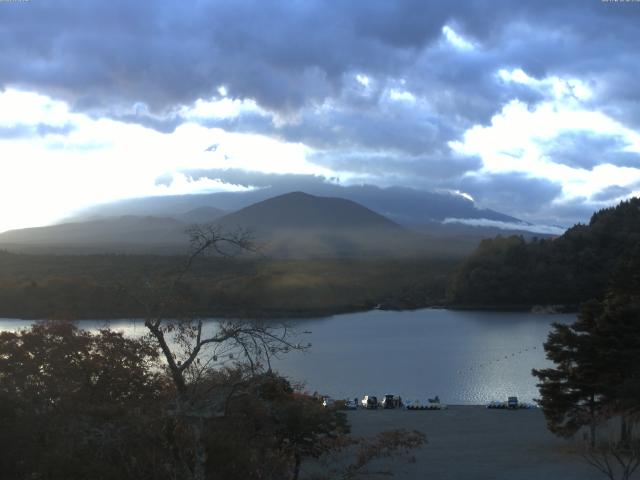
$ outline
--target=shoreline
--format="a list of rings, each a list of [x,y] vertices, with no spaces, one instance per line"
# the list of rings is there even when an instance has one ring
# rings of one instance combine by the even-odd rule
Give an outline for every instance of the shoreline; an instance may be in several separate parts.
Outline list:
[[[461,305],[437,303],[409,308],[387,308],[383,305],[377,305],[355,306],[351,308],[338,308],[299,310],[273,310],[247,311],[243,312],[224,310],[199,313],[192,318],[209,318],[251,320],[273,320],[300,319],[320,319],[338,315],[367,312],[377,310],[389,312],[411,312],[430,309],[435,310],[469,311],[505,313],[529,313],[546,315],[563,314],[574,314],[578,312],[578,308],[574,306],[558,306],[563,307],[539,305],[529,306],[522,306],[510,305],[506,306],[494,305]],[[144,318],[137,315],[116,314],[112,315],[83,315],[79,318],[72,317],[66,318],[60,318],[32,317],[0,312],[0,319],[10,320],[33,321],[61,320],[70,321],[93,321],[121,319],[138,320]]]

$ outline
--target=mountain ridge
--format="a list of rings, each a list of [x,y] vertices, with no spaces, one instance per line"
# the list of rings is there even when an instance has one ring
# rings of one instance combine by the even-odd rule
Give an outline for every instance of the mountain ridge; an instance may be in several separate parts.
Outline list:
[[[383,216],[353,201],[341,198],[316,196],[300,191],[296,191],[270,198],[224,216],[216,221],[223,226],[247,228],[260,231],[271,231],[281,229],[339,229],[368,228],[403,229],[399,225]]]
[[[245,229],[255,234],[266,253],[280,257],[313,258],[372,256],[412,256],[438,253],[459,255],[469,253],[482,238],[495,235],[495,230],[470,226],[434,223],[420,231],[394,221],[374,210],[349,199],[314,195],[307,192],[295,191],[271,197],[230,213],[211,206],[203,206],[170,215],[158,216],[147,215],[97,216],[99,212],[85,220],[11,231],[0,234],[0,248],[23,252],[52,253],[125,253],[180,254],[187,252],[189,236],[184,232],[189,225],[195,223],[212,223],[226,230]],[[183,208],[193,199],[183,200]]]
[[[406,227],[415,228],[434,222],[441,222],[448,218],[479,218],[510,223],[522,222],[517,218],[488,209],[478,208],[473,201],[463,196],[448,192],[432,192],[404,187],[392,187],[382,188],[370,185],[341,186],[328,183],[304,185],[304,192],[314,196],[342,198],[353,201],[390,219]],[[85,219],[95,215],[110,216],[119,216],[123,214],[166,216],[174,217],[199,207],[207,206],[230,212],[239,210],[252,204],[288,193],[295,189],[276,185],[270,187],[258,188],[240,192],[223,192],[125,199],[115,202],[88,207],[67,219]]]
[[[416,235],[382,216],[350,200],[327,197],[319,197],[300,192],[292,192],[268,199],[214,220],[213,224],[224,230],[229,231],[240,228],[251,231],[265,253],[282,257],[346,257],[366,255],[391,255],[416,241]],[[171,218],[127,215],[119,217],[112,217],[11,231],[0,234],[0,248],[26,252],[30,251],[64,253],[185,253],[188,249],[187,223]]]

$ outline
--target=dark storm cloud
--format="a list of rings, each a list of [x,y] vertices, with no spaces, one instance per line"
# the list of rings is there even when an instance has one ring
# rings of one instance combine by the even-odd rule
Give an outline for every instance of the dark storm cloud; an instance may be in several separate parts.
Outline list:
[[[261,133],[292,142],[301,142],[316,150],[315,162],[357,174],[373,174],[405,184],[420,182],[426,186],[459,187],[496,208],[505,200],[511,213],[537,211],[557,196],[559,186],[548,181],[508,175],[476,180],[461,176],[480,167],[478,158],[457,158],[447,146],[475,124],[488,124],[507,102],[517,99],[531,107],[555,94],[541,83],[526,84],[501,80],[497,71],[519,69],[538,81],[550,76],[580,79],[593,93],[585,107],[603,111],[631,127],[640,127],[640,90],[636,86],[640,71],[640,4],[633,2],[602,2],[598,0],[494,0],[404,1],[372,0],[335,1],[325,0],[288,1],[266,0],[184,2],[161,0],[156,2],[41,0],[24,3],[0,2],[0,86],[30,89],[68,101],[74,110],[147,126],[162,132],[172,132],[183,120],[181,109],[199,99],[221,98],[218,89],[223,84],[230,99],[253,99],[265,113],[248,112],[231,119],[201,119],[202,123],[235,131]],[[622,151],[621,139],[582,138],[562,137],[547,147],[557,161],[588,170],[602,163],[636,166],[634,158]],[[476,47],[461,50],[445,40],[441,29],[447,24]],[[357,74],[368,77],[368,86],[356,80]]]
[[[359,184],[365,185],[371,181],[371,176],[385,175],[384,181],[376,181],[377,187],[390,187],[401,185],[420,190],[434,190],[443,188],[446,184],[436,172],[430,175],[429,170],[435,167],[430,164],[426,166],[416,166],[412,169],[402,165],[395,165],[391,162],[400,162],[395,159],[380,158],[376,160],[379,164],[376,168],[365,170],[366,165],[371,165],[372,160],[363,158],[361,166],[360,177],[356,177],[356,181],[346,182],[338,177],[325,177],[320,175],[306,174],[281,174],[250,171],[239,169],[190,169],[181,171],[189,180],[193,181],[206,178],[219,181],[223,183],[246,187],[261,188],[269,188],[278,193],[285,193],[297,190],[319,195],[336,196],[343,196],[345,188],[355,188]],[[170,185],[174,179],[171,175],[164,175],[156,179],[156,185]],[[370,188],[376,188],[372,184]]]
[[[623,150],[629,145],[622,136],[612,135],[601,135],[588,131],[576,131],[564,132],[550,141],[543,147],[543,151],[553,162],[566,165],[570,167],[591,170],[595,167],[602,164],[610,164],[621,167],[629,167],[640,168],[640,154]]]
[[[283,112],[339,95],[345,86],[345,74],[358,71],[374,77],[427,77],[424,85],[447,83],[451,91],[457,91],[456,81],[463,87],[495,70],[496,65],[522,67],[533,75],[546,75],[557,70],[594,74],[601,71],[606,59],[608,75],[627,76],[619,63],[631,64],[635,56],[632,41],[637,35],[638,8],[620,5],[616,8],[594,1],[469,2],[465,1],[431,2],[412,0],[393,2],[378,0],[335,2],[320,0],[297,2],[250,0],[242,2],[204,1],[189,5],[167,0],[150,4],[120,0],[76,2],[43,0],[20,6],[3,5],[1,11],[3,52],[0,58],[0,82],[37,88],[69,99],[81,109],[145,103],[155,113],[167,112],[177,105],[214,95],[218,86],[224,83],[232,97],[253,98],[266,108]],[[449,22],[481,45],[482,53],[444,62],[441,55],[426,55],[427,64],[415,65],[441,37],[441,28]],[[483,103],[480,97],[467,99],[467,104]]]
[[[604,202],[617,199],[623,197],[630,195],[633,191],[628,188],[617,185],[612,185],[607,187],[593,195],[592,196],[592,200],[597,201]]]
[[[541,178],[531,177],[521,173],[513,173],[504,173],[479,176],[469,176],[462,179],[459,185],[459,189],[473,196],[477,203],[484,207],[489,208],[516,216],[518,214],[526,220],[537,219],[541,211],[548,210],[552,201],[560,196],[563,187],[558,183]]]
[[[396,155],[398,161],[408,158],[423,156],[434,156],[440,159],[449,152],[448,141],[457,138],[458,127],[408,101],[381,98],[373,105],[356,107],[342,96],[343,101],[324,108],[320,112],[313,108],[302,108],[294,122],[277,125],[271,117],[257,113],[249,113],[227,119],[204,121],[205,125],[219,127],[227,130],[245,133],[261,133],[290,142],[300,142],[320,152],[336,151],[336,156],[344,156],[344,152],[360,153],[360,159],[368,155],[372,158],[382,153],[391,156]],[[319,153],[318,158],[326,157]]]
[[[171,133],[181,124],[185,121],[183,117],[177,114],[162,116],[151,115],[146,113],[128,113],[116,114],[118,113],[109,115],[114,119],[121,122],[142,125],[163,133]],[[93,112],[92,116],[97,117],[96,112]]]
[[[469,157],[457,156],[448,151],[442,152],[432,152],[427,156],[410,156],[395,154],[380,154],[361,152],[356,153],[335,151],[319,151],[309,156],[309,160],[317,164],[322,165],[334,170],[353,172],[357,174],[379,177],[386,184],[398,183],[403,185],[436,188],[446,186],[446,182],[459,177],[466,172],[478,169],[483,164],[478,157]]]
[[[605,206],[603,203],[591,202],[588,198],[582,197],[578,197],[555,205],[553,209],[548,209],[539,213],[538,220],[547,224],[558,225],[566,227],[570,227],[577,223],[587,224],[595,211]]]
[[[250,133],[257,132],[277,137],[290,142],[301,142],[315,149],[342,149],[403,152],[412,155],[426,154],[441,149],[446,142],[455,136],[455,131],[439,118],[406,102],[385,100],[381,100],[373,106],[355,108],[344,103],[327,108],[320,112],[313,109],[303,109],[297,117],[296,121],[277,126],[271,117],[255,113],[251,113],[228,119],[204,121],[207,126],[215,126],[239,132]]]

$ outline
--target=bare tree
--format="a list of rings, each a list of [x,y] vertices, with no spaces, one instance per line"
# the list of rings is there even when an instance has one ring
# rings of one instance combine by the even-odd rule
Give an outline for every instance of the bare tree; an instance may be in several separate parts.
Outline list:
[[[640,466],[640,438],[630,430],[623,435],[623,440],[603,440],[594,446],[590,444],[583,449],[582,456],[584,461],[599,471],[611,480],[628,480]],[[628,428],[625,421],[621,428]]]
[[[428,443],[425,434],[416,430],[409,431],[401,429],[380,432],[372,438],[347,436],[331,439],[325,439],[332,444],[327,450],[327,455],[319,460],[323,468],[323,473],[310,476],[314,480],[327,480],[331,479],[350,480],[360,478],[370,478],[376,476],[393,476],[393,472],[379,465],[380,470],[368,470],[375,462],[385,459],[399,460],[401,456],[406,456],[409,462],[414,462],[415,458],[408,454]]]
[[[255,251],[253,240],[245,230],[227,236],[214,226],[194,226],[189,231],[192,249],[183,268],[170,279],[161,279],[147,285],[147,295],[139,302],[146,310],[144,324],[161,351],[177,394],[169,409],[169,418],[179,423],[189,435],[181,437],[182,445],[175,449],[176,477],[197,480],[211,479],[215,472],[207,471],[207,429],[213,418],[226,416],[232,399],[254,397],[260,387],[259,374],[271,370],[271,361],[284,353],[307,348],[310,344],[304,346],[292,341],[295,336],[284,325],[237,319],[208,322],[190,312],[191,305],[185,284],[197,259],[210,253],[225,257]],[[334,473],[342,478],[356,478],[375,459],[394,456],[421,446],[426,441],[421,433],[400,431],[384,432],[372,440],[353,438],[343,435],[326,434],[324,424],[314,426],[307,423],[313,419],[304,419],[304,436],[296,445],[292,444],[299,425],[289,432],[287,439],[289,448],[297,447],[292,475],[297,478],[302,453],[308,453],[306,443],[309,438],[319,438],[329,444],[312,446],[312,458],[326,452],[343,452],[356,457],[353,461]],[[236,367],[216,375],[225,366]]]
[[[207,457],[204,441],[205,422],[209,419],[224,415],[228,401],[246,381],[222,387],[201,381],[214,368],[230,364],[241,366],[252,375],[263,369],[271,370],[271,359],[284,352],[307,348],[291,341],[289,332],[285,326],[239,319],[205,323],[204,319],[190,313],[189,301],[184,296],[184,281],[198,258],[211,254],[227,257],[255,251],[253,240],[246,230],[226,235],[217,226],[193,226],[188,231],[191,241],[191,252],[184,266],[170,281],[158,284],[148,283],[144,300],[137,299],[146,311],[144,325],[161,350],[176,391],[176,398],[170,409],[171,416],[182,421],[189,427],[193,449],[190,461],[183,461],[182,476],[189,476],[195,480],[203,480],[207,478],[205,469]],[[181,312],[178,318],[167,318],[167,312]]]

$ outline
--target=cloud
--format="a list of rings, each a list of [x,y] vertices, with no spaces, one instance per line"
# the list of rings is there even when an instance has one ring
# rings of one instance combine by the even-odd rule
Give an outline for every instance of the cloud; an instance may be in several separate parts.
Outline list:
[[[567,218],[570,205],[592,206],[612,185],[627,189],[640,178],[637,160],[640,138],[631,138],[640,126],[640,91],[635,87],[640,73],[640,51],[635,47],[640,33],[640,8],[632,2],[509,0],[436,2],[371,0],[283,2],[258,0],[196,2],[188,6],[169,0],[159,0],[152,5],[124,0],[75,2],[43,0],[0,7],[4,28],[0,32],[0,88],[6,91],[33,92],[52,98],[47,104],[63,110],[54,117],[82,113],[97,122],[107,117],[119,124],[140,125],[169,136],[194,123],[209,129],[263,136],[298,147],[318,171],[367,183],[457,190],[472,194],[481,204],[516,215]],[[73,133],[49,118],[35,120],[31,110],[20,113],[16,102],[0,109],[22,117],[0,126],[0,137],[6,140]],[[500,131],[493,121],[514,104],[522,114],[504,116],[503,121],[521,132],[500,156],[488,151],[455,148],[481,129]],[[525,111],[544,125],[562,116],[562,128],[536,139],[527,128]],[[139,146],[125,152],[130,163],[141,162]],[[259,159],[286,171],[281,158]],[[177,147],[171,155],[191,160]],[[43,116],[45,102],[35,99]],[[508,128],[498,136],[510,138]],[[595,119],[586,126],[579,119]],[[256,168],[250,163],[236,166]]]
[[[576,1],[554,2],[524,1],[462,2],[425,2],[414,0],[390,3],[380,0],[329,3],[325,0],[311,0],[298,4],[252,0],[240,3],[206,2],[185,6],[166,0],[149,5],[124,1],[76,3],[68,0],[32,2],[23,8],[3,8],[4,28],[0,38],[4,47],[0,60],[0,83],[35,89],[68,99],[76,108],[108,111],[143,103],[152,113],[172,115],[176,107],[219,95],[218,88],[223,84],[230,98],[251,98],[268,111],[289,112],[337,98],[350,88],[352,74],[360,73],[382,82],[396,78],[405,78],[410,91],[426,97],[440,109],[454,109],[459,115],[491,115],[503,93],[491,78],[498,66],[519,66],[536,77],[555,73],[588,75],[596,79],[608,78],[615,86],[633,85],[634,72],[628,70],[636,53],[630,40],[637,38],[637,9]],[[628,86],[616,97],[614,88],[603,89],[603,99],[626,101],[638,98],[636,90]],[[478,48],[459,48],[462,41]],[[612,30],[617,35],[601,35]]]
[[[479,157],[467,156],[458,156],[449,151],[441,152],[433,152],[429,155],[414,156],[386,153],[379,154],[367,152],[349,152],[330,150],[312,153],[308,159],[317,164],[339,171],[348,171],[369,178],[373,178],[380,184],[390,185],[399,184],[410,186],[435,189],[446,186],[451,179],[457,179],[468,171],[475,171],[483,165]]]
[[[319,175],[306,174],[285,174],[269,173],[239,169],[188,169],[181,172],[189,178],[195,180],[206,178],[223,182],[229,184],[247,187],[256,187],[261,188],[270,187],[276,190],[285,190],[289,191],[296,188],[303,191],[314,190],[319,187],[323,187],[332,180]],[[166,176],[162,176],[158,179],[166,182]]]
[[[474,226],[483,227],[489,227],[498,228],[502,230],[509,230],[526,231],[536,233],[556,235],[560,235],[564,233],[565,229],[557,226],[541,225],[533,225],[528,223],[516,222],[504,222],[495,220],[481,219],[448,218],[447,218],[442,222],[445,224],[457,223]]]
[[[593,201],[600,202],[605,202],[622,198],[629,196],[633,193],[631,189],[617,185],[612,185],[594,194],[591,198]]]
[[[462,218],[484,218],[501,221],[514,222],[518,219],[490,210],[479,209],[468,197],[457,192],[445,191],[434,191],[417,188],[393,186],[382,187],[364,183],[355,184],[342,181],[338,178],[330,178],[319,175],[283,174],[254,172],[238,169],[198,169],[181,171],[181,174],[194,181],[208,179],[225,184],[245,187],[253,191],[243,195],[245,202],[237,199],[235,203],[223,206],[230,209],[241,208],[251,203],[277,195],[294,191],[303,191],[312,195],[346,198],[360,203],[401,223],[421,225],[433,221],[439,222],[452,215]],[[166,182],[165,175],[157,181]]]
[[[0,125],[0,139],[18,139],[38,137],[43,137],[51,135],[58,135],[65,136],[75,130],[75,126],[69,123],[62,125],[53,125],[45,123],[27,124],[20,123],[7,126]]]
[[[564,132],[547,142],[543,151],[553,162],[566,165],[573,168],[581,168],[590,170],[599,165],[608,163],[616,166],[640,168],[640,151],[636,152],[625,150],[631,144],[620,135],[604,135],[589,131],[577,130]]]
[[[536,220],[553,209],[552,204],[562,194],[562,187],[560,183],[537,177],[531,177],[518,172],[508,173],[468,176],[460,181],[459,189],[464,192],[469,193],[482,207],[489,208],[522,218],[526,220]]]

